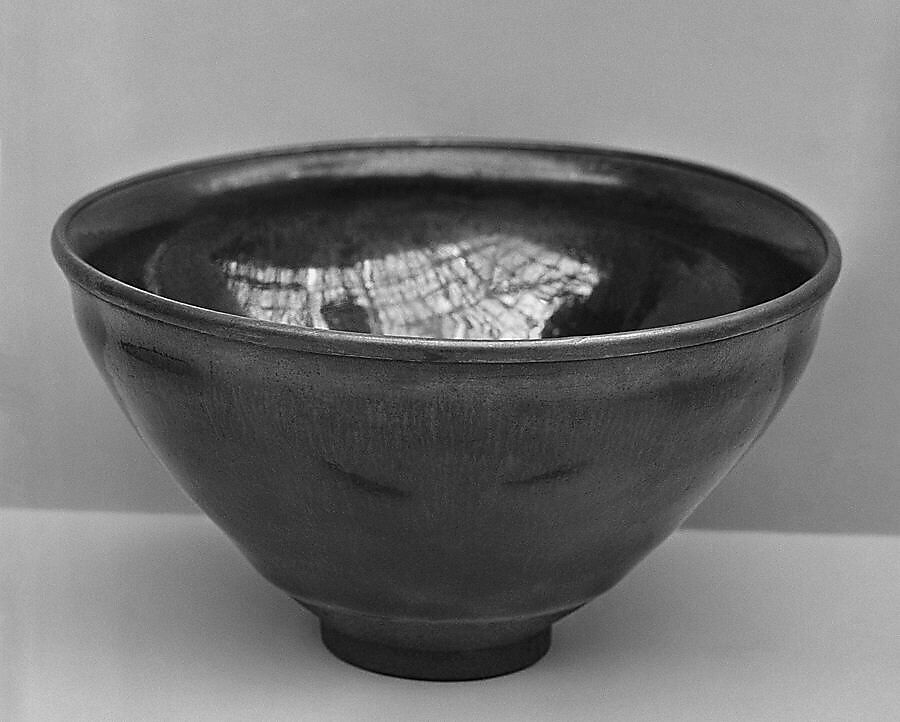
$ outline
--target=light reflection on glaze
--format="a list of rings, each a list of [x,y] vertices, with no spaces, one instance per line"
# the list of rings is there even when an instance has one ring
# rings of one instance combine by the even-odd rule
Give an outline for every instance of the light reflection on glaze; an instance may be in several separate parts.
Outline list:
[[[221,261],[229,289],[244,313],[252,318],[301,326],[392,335],[464,339],[541,339],[550,318],[564,303],[586,299],[603,276],[600,269],[524,238],[499,233],[422,249],[414,249],[356,262],[351,266],[287,268],[260,264],[251,259]]]
[[[612,192],[608,188],[491,182],[466,183],[450,179],[374,178],[339,181],[311,180],[290,184],[279,191],[244,194],[209,206],[187,221],[144,230],[124,241],[101,248],[90,260],[107,274],[155,294],[198,307],[289,325],[396,336],[480,340],[515,340],[597,335],[684,323],[728,313],[775,298],[802,283],[809,274],[760,240],[705,225],[684,209],[658,208],[643,196]]]

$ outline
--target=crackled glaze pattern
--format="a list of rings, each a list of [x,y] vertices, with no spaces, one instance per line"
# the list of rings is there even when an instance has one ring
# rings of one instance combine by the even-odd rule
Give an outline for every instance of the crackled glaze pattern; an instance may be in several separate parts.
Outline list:
[[[526,183],[486,182],[468,185],[440,180],[374,180],[295,182],[281,189],[275,198],[240,197],[208,208],[197,220],[145,234],[138,241],[104,249],[94,260],[102,267],[160,295],[198,305],[282,324],[392,336],[480,340],[540,339],[614,332],[675,324],[730,313],[781,295],[807,277],[807,271],[759,240],[702,224],[687,211],[659,213],[640,194],[602,187],[548,188]]]

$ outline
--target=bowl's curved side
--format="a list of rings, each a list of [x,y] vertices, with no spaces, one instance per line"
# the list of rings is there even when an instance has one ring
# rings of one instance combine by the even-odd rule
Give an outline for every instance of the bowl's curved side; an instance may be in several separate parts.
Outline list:
[[[678,526],[763,431],[794,386],[813,348],[823,302],[773,326],[710,343],[628,356],[568,362],[458,364],[396,361],[317,354],[262,346],[198,332],[147,317],[105,301],[72,284],[78,325],[93,359],[136,429],[193,500],[237,543],[262,574],[344,632],[393,645],[456,649],[495,646],[531,634],[606,590]]]

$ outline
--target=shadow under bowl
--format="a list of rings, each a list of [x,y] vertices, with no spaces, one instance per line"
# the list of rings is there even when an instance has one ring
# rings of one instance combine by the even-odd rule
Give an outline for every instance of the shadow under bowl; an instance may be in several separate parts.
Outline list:
[[[794,200],[757,183],[697,165],[619,151],[543,144],[461,141],[395,141],[302,147],[201,161],[141,176],[98,191],[65,211],[53,233],[54,254],[71,283],[76,319],[90,354],[132,424],[193,500],[229,535],[262,574],[320,617],[325,645],[341,658],[377,672],[424,679],[471,679],[503,674],[531,664],[548,650],[551,624],[612,586],[678,526],[760,435],[787,398],[812,352],[823,304],[840,271],[840,250],[825,224]]]

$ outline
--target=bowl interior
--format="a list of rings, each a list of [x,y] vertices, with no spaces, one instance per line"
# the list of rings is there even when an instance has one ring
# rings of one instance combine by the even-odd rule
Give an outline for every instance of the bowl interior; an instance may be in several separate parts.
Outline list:
[[[111,277],[158,295],[200,307],[285,324],[383,335],[451,339],[533,339],[602,334],[664,326],[719,316],[769,301],[798,287],[814,275],[815,265],[748,224],[713,222],[700,206],[646,183],[572,180],[430,173],[408,174],[379,171],[374,174],[329,173],[278,179],[206,195],[185,214],[118,235],[86,254],[88,262]]]

